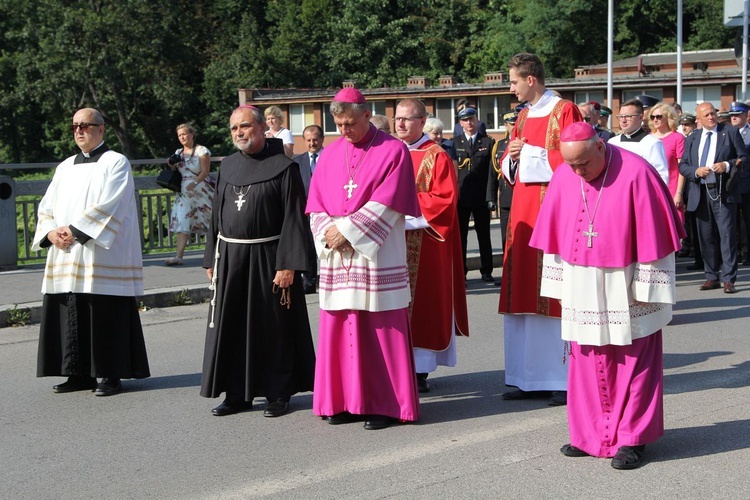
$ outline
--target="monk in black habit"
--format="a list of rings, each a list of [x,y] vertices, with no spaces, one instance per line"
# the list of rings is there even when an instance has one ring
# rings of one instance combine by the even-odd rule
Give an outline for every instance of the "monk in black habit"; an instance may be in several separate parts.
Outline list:
[[[294,393],[313,390],[315,356],[300,272],[307,270],[306,248],[308,244],[304,186],[296,163],[284,155],[283,147],[264,137],[265,122],[259,110],[251,106],[241,106],[232,113],[230,124],[233,142],[240,151],[222,160],[213,206],[212,227],[208,235],[203,265],[214,288],[209,314],[204,357],[201,396],[213,398],[226,393],[225,401],[211,411],[215,416],[223,416],[251,409],[254,397],[267,397],[268,403],[263,416],[276,417],[287,413],[289,399]]]

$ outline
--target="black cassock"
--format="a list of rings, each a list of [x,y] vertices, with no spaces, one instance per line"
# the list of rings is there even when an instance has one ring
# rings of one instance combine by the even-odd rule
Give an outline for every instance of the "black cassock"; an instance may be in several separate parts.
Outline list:
[[[266,238],[280,235],[280,239],[262,243],[238,243],[219,241],[215,275],[218,279],[215,306],[209,313],[204,356],[201,395],[205,397],[217,397],[224,391],[230,399],[250,401],[257,396],[266,396],[269,400],[286,399],[298,392],[311,391],[313,387],[315,355],[300,272],[307,269],[307,219],[304,213],[305,192],[297,164],[282,154],[275,154],[267,148],[253,156],[237,152],[222,161],[213,205],[212,226],[207,238],[203,267],[214,267],[217,232],[224,237],[244,240]],[[290,292],[291,308],[281,304],[281,291],[274,292],[273,280],[277,270],[297,270]]]

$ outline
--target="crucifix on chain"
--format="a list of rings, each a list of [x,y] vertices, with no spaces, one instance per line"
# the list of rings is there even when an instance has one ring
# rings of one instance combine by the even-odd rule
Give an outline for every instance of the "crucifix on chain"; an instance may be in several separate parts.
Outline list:
[[[598,232],[594,232],[593,229],[593,224],[589,222],[589,229],[588,231],[584,231],[582,234],[588,238],[587,245],[588,248],[592,248],[592,238],[594,237],[598,237]]]
[[[236,199],[234,203],[237,205],[237,210],[240,211],[243,205],[243,204],[247,201],[243,199],[245,195],[241,194],[240,194],[237,200]]]
[[[356,187],[357,189],[358,185],[354,183],[352,178],[350,178],[348,184],[344,185],[343,188],[344,189],[348,191],[348,198],[349,200],[352,196],[352,192]]]

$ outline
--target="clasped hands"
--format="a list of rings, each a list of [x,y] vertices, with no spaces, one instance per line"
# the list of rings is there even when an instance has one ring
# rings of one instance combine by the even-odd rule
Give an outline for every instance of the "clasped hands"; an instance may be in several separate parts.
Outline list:
[[[49,231],[47,235],[48,240],[56,247],[62,250],[66,249],[75,242],[75,237],[72,232],[69,226],[61,226],[56,229]]]
[[[335,225],[331,225],[325,232],[326,246],[329,248],[343,252],[353,251],[352,247],[348,240],[343,236]]]
[[[707,166],[699,167],[696,171],[696,177],[703,178],[707,177],[712,171],[717,174],[722,174],[726,172],[727,168],[725,162],[714,163],[712,166]]]

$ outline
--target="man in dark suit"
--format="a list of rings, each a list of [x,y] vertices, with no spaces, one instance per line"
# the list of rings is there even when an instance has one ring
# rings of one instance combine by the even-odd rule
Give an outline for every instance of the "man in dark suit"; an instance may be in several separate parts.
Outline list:
[[[323,146],[324,133],[321,127],[317,125],[309,125],[303,131],[303,137],[307,147],[307,151],[294,157],[298,165],[305,189],[306,195],[308,194],[311,177]],[[316,286],[318,278],[317,273],[317,258],[314,247],[312,232],[309,232],[310,239],[308,247],[308,272],[302,273],[303,287],[306,294],[312,294],[316,293]]]
[[[717,124],[717,112],[711,103],[705,102],[696,106],[696,119],[703,129],[686,138],[684,152],[679,168],[689,185],[687,212],[694,212],[697,221],[698,237],[702,253],[706,282],[699,289],[710,290],[723,287],[724,293],[734,293],[738,261],[736,222],[737,214],[736,205],[741,200],[736,179],[730,183],[733,171],[747,160],[747,152],[740,133],[736,128]]]
[[[464,272],[468,272],[466,256],[469,221],[472,216],[480,250],[480,271],[482,280],[489,283],[495,282],[492,276],[493,265],[492,258],[492,247],[490,237],[490,202],[486,201],[490,164],[494,140],[480,131],[476,107],[466,104],[457,114],[464,132],[454,137],[454,146],[458,163],[458,185],[459,189],[458,212],[462,243],[464,267]]]

